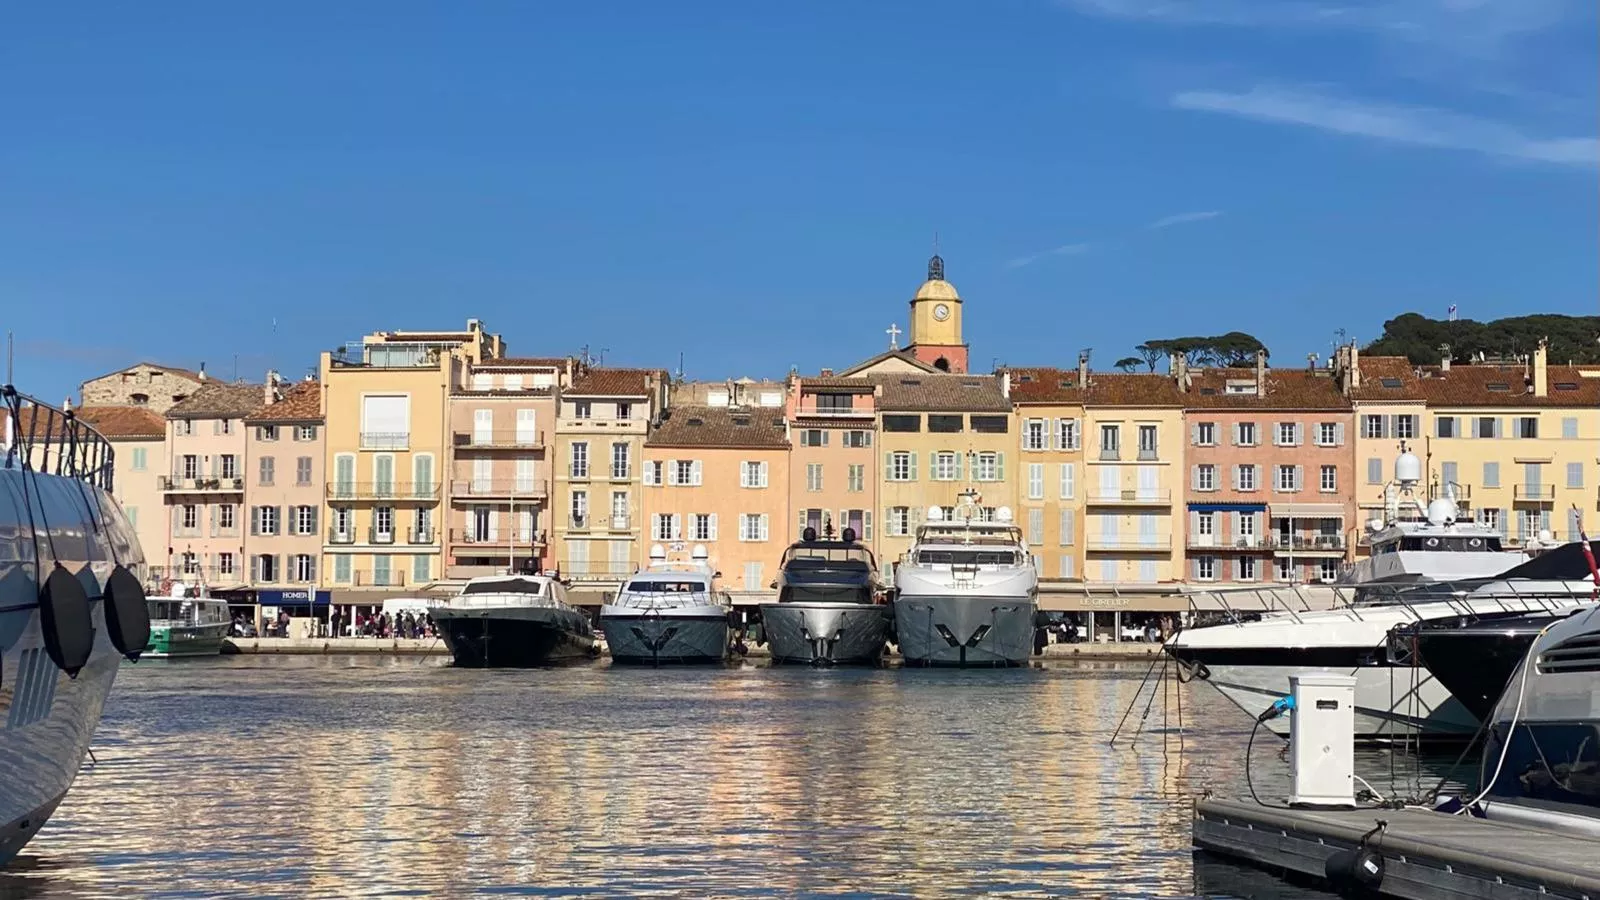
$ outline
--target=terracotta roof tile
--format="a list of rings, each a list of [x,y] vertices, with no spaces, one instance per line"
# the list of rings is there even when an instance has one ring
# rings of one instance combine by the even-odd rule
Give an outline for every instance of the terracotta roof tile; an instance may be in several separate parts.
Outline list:
[[[565,358],[511,357],[485,360],[473,367],[476,370],[493,370],[513,368],[549,368],[564,369],[569,361]]]
[[[1183,395],[1186,408],[1205,409],[1224,408],[1283,409],[1351,409],[1351,404],[1340,389],[1337,379],[1324,371],[1313,372],[1301,369],[1266,370],[1266,395],[1227,393],[1226,386],[1228,381],[1255,381],[1257,372],[1252,368],[1198,370],[1193,373],[1189,391]]]
[[[1013,406],[1001,390],[1001,378],[991,375],[965,375],[917,372],[866,376],[883,390],[876,406],[883,411],[911,411],[1010,412]]]
[[[569,395],[590,396],[648,396],[650,376],[660,374],[660,369],[593,368],[577,376],[572,385],[565,393]]]
[[[1357,364],[1361,374],[1361,384],[1351,391],[1352,399],[1366,401],[1399,401],[1423,399],[1415,367],[1405,356],[1369,356],[1358,358]]]
[[[1018,404],[1082,404],[1083,394],[1077,384],[1077,370],[1046,367],[1024,367],[1010,369],[1011,378],[1010,389],[1012,400]]]
[[[875,389],[875,383],[867,378],[859,377],[816,376],[814,377],[802,377],[800,381],[801,391],[816,390],[826,390],[843,391],[855,393],[872,393]]]
[[[65,416],[61,410],[25,402],[20,408],[15,433],[19,439],[29,439],[40,442],[65,443],[68,435]],[[0,405],[0,435],[2,435],[11,417],[9,409]],[[86,419],[81,419],[82,424],[94,429],[93,423]],[[80,439],[85,435],[80,432]]]
[[[209,418],[242,418],[265,406],[263,385],[243,383],[208,383],[166,412],[169,419]]]
[[[1098,372],[1090,374],[1086,401],[1086,405],[1109,406],[1155,407],[1185,407],[1188,395],[1178,390],[1175,380],[1168,375],[1151,373],[1112,373]]]
[[[283,392],[281,399],[269,405],[264,406],[245,418],[249,422],[293,423],[298,422],[321,422],[323,418],[321,384],[315,381],[300,381]]]
[[[158,439],[165,437],[166,427],[165,418],[148,408],[132,406],[84,406],[75,411],[78,417],[89,424],[108,439]]]
[[[787,448],[789,444],[780,411],[769,408],[745,408],[684,406],[669,409],[647,439],[646,446],[679,447],[766,448],[775,449]]]
[[[1584,367],[1567,365],[1547,366],[1547,397],[1532,395],[1523,366],[1455,365],[1447,372],[1429,368],[1416,382],[1429,407],[1463,406],[1470,407],[1600,407],[1600,378],[1583,376]]]

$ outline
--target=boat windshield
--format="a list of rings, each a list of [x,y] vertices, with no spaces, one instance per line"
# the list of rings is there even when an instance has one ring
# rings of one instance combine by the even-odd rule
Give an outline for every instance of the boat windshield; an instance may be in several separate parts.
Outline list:
[[[1020,565],[1019,554],[1014,551],[993,549],[923,549],[918,552],[916,559],[917,563],[923,565],[944,565],[1013,566]]]
[[[795,562],[819,564],[858,563],[872,569],[875,561],[870,551],[863,547],[853,544],[816,542],[795,544],[786,550],[782,563],[786,567]]]
[[[779,602],[812,602],[868,604],[874,602],[870,585],[834,584],[809,583],[805,584],[784,586],[779,597]]]
[[[1499,537],[1491,535],[1409,535],[1374,547],[1374,553],[1379,554],[1403,551],[1474,552],[1499,552],[1503,550]]]
[[[473,581],[466,585],[462,591],[461,595],[484,594],[519,594],[542,595],[547,591],[545,582],[523,579],[505,579],[501,580]]]
[[[643,594],[704,593],[710,589],[704,581],[675,581],[660,579],[636,579],[629,582],[623,590],[628,593]]]

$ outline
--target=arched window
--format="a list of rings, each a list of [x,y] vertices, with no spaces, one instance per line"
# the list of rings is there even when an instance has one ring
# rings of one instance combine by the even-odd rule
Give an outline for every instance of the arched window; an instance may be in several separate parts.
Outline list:
[[[950,371],[950,364],[947,358],[943,357],[940,357],[933,362],[935,368],[946,373]]]

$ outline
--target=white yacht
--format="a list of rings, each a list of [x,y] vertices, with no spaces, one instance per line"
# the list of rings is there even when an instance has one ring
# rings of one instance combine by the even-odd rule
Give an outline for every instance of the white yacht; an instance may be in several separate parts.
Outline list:
[[[1397,489],[1390,492],[1388,524],[1373,530],[1373,557],[1394,557],[1394,564],[1357,566],[1374,580],[1343,584],[1341,601],[1331,609],[1315,611],[1287,610],[1265,614],[1259,619],[1183,629],[1167,641],[1166,651],[1253,716],[1289,691],[1289,675],[1310,672],[1353,674],[1356,678],[1356,729],[1358,740],[1381,741],[1416,737],[1466,739],[1477,730],[1478,720],[1401,647],[1392,646],[1388,634],[1399,625],[1465,616],[1474,618],[1562,608],[1582,601],[1564,581],[1517,575],[1518,563],[1527,563],[1527,554],[1500,552],[1500,535],[1480,524],[1460,521],[1456,504],[1446,496],[1423,507],[1412,495],[1422,468],[1415,455],[1403,451],[1396,465]],[[1281,735],[1288,729],[1287,716],[1266,723]],[[1401,519],[1405,505],[1424,515],[1423,521]]]
[[[1488,819],[1600,839],[1600,607],[1590,604],[1586,609],[1548,625],[1537,638],[1506,688],[1493,712],[1482,764],[1481,810]]]
[[[457,595],[428,609],[457,666],[482,667],[537,667],[596,655],[598,648],[588,616],[566,602],[565,584],[550,574],[509,574],[472,578]]]
[[[1009,508],[997,508],[993,521],[982,520],[975,491],[967,490],[948,518],[941,507],[931,507],[912,547],[895,570],[894,631],[902,658],[906,666],[1024,666],[1034,645],[1037,607],[1037,573]]]
[[[731,603],[713,587],[716,575],[708,561],[708,552],[704,545],[695,545],[690,561],[668,561],[665,548],[660,543],[651,547],[649,565],[632,575],[611,602],[600,607],[600,623],[613,663],[718,663],[725,657],[729,644]]]
[[[123,511],[111,495],[113,464],[111,444],[69,413],[28,399],[7,385],[3,390],[4,443],[0,445],[0,866],[11,860],[46,822],[75,780],[123,657],[136,658],[149,642],[149,619],[139,575],[144,566],[143,552]]]

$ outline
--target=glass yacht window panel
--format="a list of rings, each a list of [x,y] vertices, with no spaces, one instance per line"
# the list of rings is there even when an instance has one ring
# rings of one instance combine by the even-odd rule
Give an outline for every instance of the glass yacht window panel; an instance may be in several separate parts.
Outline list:
[[[964,550],[928,549],[918,551],[918,563],[924,565],[949,565],[1016,566],[1022,564],[1021,555],[1015,551],[999,550]]]
[[[540,596],[548,593],[548,584],[540,581],[521,579],[503,579],[471,582],[461,591],[463,595],[498,593],[508,593]]]

